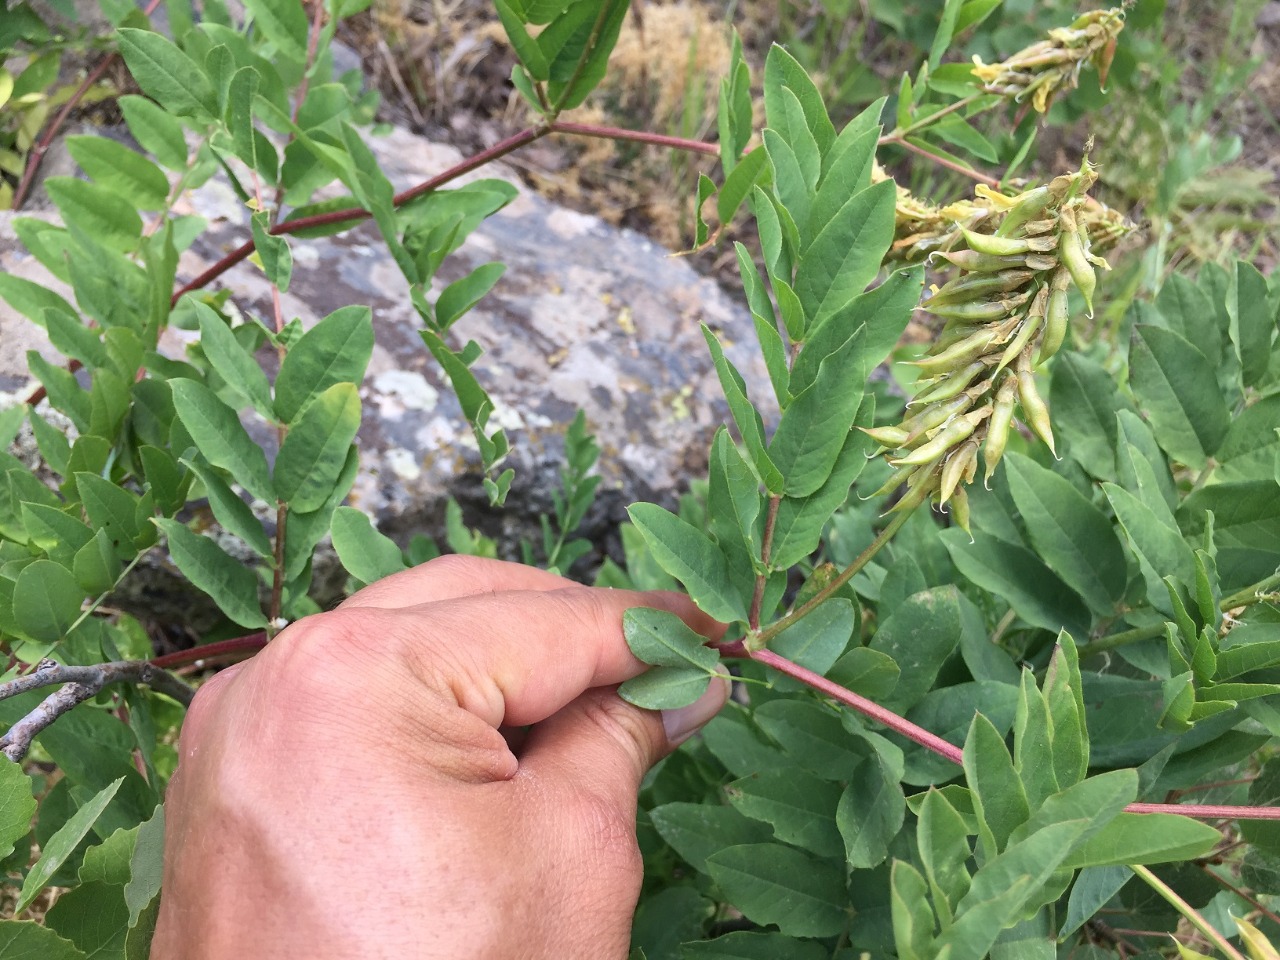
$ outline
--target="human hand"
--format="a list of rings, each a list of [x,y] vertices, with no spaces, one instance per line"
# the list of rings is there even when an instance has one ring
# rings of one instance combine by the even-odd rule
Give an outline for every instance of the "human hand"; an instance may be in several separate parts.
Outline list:
[[[179,767],[167,791],[164,887],[152,960],[335,958],[603,959],[625,957],[642,874],[634,829],[638,786],[646,770],[720,710],[729,684],[715,680],[698,704],[661,715],[622,702],[612,686],[645,670],[623,642],[622,613],[641,604],[670,610],[713,640],[723,629],[680,595],[585,588],[536,568],[451,555],[360,590],[337,610],[294,623],[251,661],[229,668],[202,686],[183,724]]]

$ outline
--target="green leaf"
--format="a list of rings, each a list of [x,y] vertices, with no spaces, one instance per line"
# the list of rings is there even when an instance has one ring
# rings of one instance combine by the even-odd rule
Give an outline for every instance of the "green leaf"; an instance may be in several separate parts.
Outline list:
[[[241,539],[262,558],[270,559],[273,555],[273,547],[260,522],[249,507],[206,462],[197,458],[181,460],[203,483],[215,518],[226,531]]]
[[[1200,468],[1219,447],[1226,434],[1229,423],[1228,410],[1217,385],[1213,366],[1195,346],[1175,332],[1146,324],[1137,324],[1134,328],[1130,346],[1131,384],[1161,446],[1175,459],[1194,468]]]
[[[115,585],[121,571],[121,561],[114,545],[105,529],[98,529],[90,541],[77,551],[73,560],[72,571],[81,592],[94,596],[109,592]]]
[[[122,28],[117,31],[119,47],[132,76],[144,92],[173,114],[204,119],[217,115],[217,98],[203,70],[173,43],[156,33],[145,30]]]
[[[810,237],[818,235],[851,196],[870,186],[874,162],[874,153],[880,131],[879,125],[874,123],[869,127],[854,120],[842,131],[832,149],[823,160],[823,170],[818,190],[810,207],[809,220],[803,235]]]
[[[1212,827],[1189,818],[1171,814],[1149,814],[1121,813],[1097,833],[1071,852],[1063,863],[1066,867],[1108,866],[1135,863],[1149,864],[1190,860],[1208,853],[1221,839],[1221,835]]]
[[[123,887],[130,880],[130,862],[137,839],[138,827],[118,828],[102,843],[87,850],[77,873],[78,879],[83,883],[100,882]]]
[[[1157,296],[1156,305],[1159,314],[1167,323],[1169,329],[1183,337],[1202,353],[1212,366],[1216,367],[1222,360],[1222,334],[1217,321],[1214,308],[1207,295],[1193,280],[1182,274],[1174,273],[1163,284]]]
[[[1031,624],[1055,632],[1062,628],[1081,635],[1088,633],[1091,618],[1081,599],[1030,551],[987,534],[975,528],[972,539],[959,529],[951,528],[941,532],[940,537],[960,573],[975,584],[1007,602],[1019,616]]]
[[[897,663],[889,655],[863,647],[854,647],[838,660],[825,674],[829,679],[862,696],[879,701],[889,697],[897,683],[900,673]]]
[[[129,908],[129,926],[133,927],[138,924],[141,914],[160,892],[163,867],[165,812],[162,804],[156,806],[150,818],[140,824],[137,839],[130,861],[130,879],[124,891],[125,901]]]
[[[333,545],[343,566],[356,579],[368,584],[406,569],[402,551],[392,540],[378,531],[367,514],[353,507],[339,507],[334,511],[331,533]]]
[[[1166,524],[1145,504],[1127,491],[1105,482],[1102,487],[1137,558],[1147,585],[1147,597],[1156,609],[1169,613],[1168,595],[1162,577],[1171,574],[1181,583],[1194,584],[1195,568],[1193,552],[1177,529]]]
[[[134,206],[119,195],[104,187],[71,177],[52,177],[45,181],[45,188],[67,224],[76,228],[107,248],[123,252],[130,251],[138,245],[142,229],[142,222]]]
[[[195,533],[175,520],[165,518],[154,521],[168,537],[170,555],[177,566],[197,588],[208,594],[228,617],[239,625],[251,629],[261,629],[268,625],[258,603],[258,579],[251,570],[232,558],[210,539]]]
[[[106,530],[121,560],[131,560],[138,551],[154,542],[154,532],[139,515],[142,501],[127,490],[96,474],[78,471],[75,475],[76,487],[91,525],[96,530]]]
[[[720,344],[714,333],[704,325],[702,330],[709,349],[724,393],[736,426],[756,471],[767,490],[774,494],[781,494],[783,487],[783,476],[770,459],[765,447],[762,419],[747,397],[745,382],[741,375],[726,357]]]
[[[726,795],[732,807],[744,815],[770,824],[777,840],[797,846],[819,855],[826,855],[841,846],[841,834],[836,822],[837,807],[841,800],[841,788],[836,783],[823,780],[794,767],[759,772],[732,782],[725,787]]]
[[[67,937],[90,958],[122,957],[124,942],[128,928],[128,911],[123,900],[121,887],[96,881],[82,884],[62,894],[46,914],[45,923],[61,935]]]
[[[727,429],[721,426],[713,439],[709,468],[709,484],[708,507],[710,528],[720,545],[728,551],[731,544],[738,544],[753,564],[760,559],[762,537],[761,498],[758,480],[729,436]]]
[[[711,855],[728,847],[744,844],[764,843],[772,839],[772,829],[764,823],[750,819],[728,806],[674,801],[650,810],[650,821],[660,836],[682,858],[699,872],[708,873],[706,860]]]
[[[374,341],[371,310],[365,306],[351,306],[341,308],[328,315],[290,347],[275,382],[275,413],[282,422],[291,423],[308,403],[336,383],[361,383],[373,349]]]
[[[114,797],[124,780],[120,778],[104,788],[85,803],[61,826],[43,846],[40,858],[26,876],[14,908],[14,913],[20,913],[27,908],[44,888],[65,860],[72,854]]]
[[[1172,512],[1179,500],[1167,459],[1159,447],[1150,429],[1136,414],[1125,409],[1117,413],[1118,439],[1116,447],[1116,465],[1119,484],[1136,496],[1153,511],[1160,520],[1170,526],[1174,525]]]
[[[1113,377],[1099,364],[1080,353],[1066,351],[1058,355],[1053,364],[1050,386],[1050,399],[1054,432],[1067,440],[1067,453],[1095,478],[1116,480],[1115,448],[1117,441],[1116,414],[1124,405]]]
[[[159,168],[136,152],[106,137],[92,136],[69,136],[65,141],[72,158],[93,181],[109,192],[129,198],[139,210],[161,210],[165,206],[169,191],[168,178]]]
[[[8,273],[0,274],[0,297],[7,301],[14,309],[39,325],[44,325],[46,316],[51,313],[63,316],[76,317],[76,311],[72,305],[60,295],[41,284]]]
[[[932,946],[936,922],[929,898],[929,887],[924,877],[909,863],[895,859],[891,872],[891,904],[893,927],[898,957],[902,960],[930,960],[938,955]]]
[[[251,230],[257,254],[267,278],[281,293],[287,292],[292,274],[292,258],[287,239],[283,236],[278,236],[271,233],[269,214],[264,211],[251,216]]]
[[[213,391],[199,382],[178,377],[170,382],[175,411],[200,452],[210,464],[226,471],[255,497],[269,503],[275,503],[276,493],[269,476],[266,459],[261,447],[251,439],[233,410],[219,399]]]
[[[846,921],[847,896],[844,887],[843,871],[829,861],[816,859],[779,843],[737,845],[723,850],[707,858],[708,872],[732,903],[748,918],[759,924],[776,924],[784,935],[826,937],[838,934]]]
[[[714,672],[720,658],[714,649],[706,646],[707,638],[693,630],[678,616],[668,611],[645,607],[627,609],[623,616],[624,637],[632,653],[643,662],[656,666],[693,667],[707,673]]]
[[[24,568],[18,576],[14,589],[12,613],[15,621],[22,631],[33,639],[48,642],[60,641],[80,615],[85,593],[67,568],[51,560],[35,560]]]
[[[86,960],[85,955],[70,941],[60,936],[52,930],[33,921],[2,920],[0,924],[0,955],[9,960]]]
[[[707,689],[712,678],[707,672],[689,667],[664,667],[653,667],[644,673],[625,682],[619,688],[618,693],[624,700],[644,709],[659,710],[677,709],[694,703]]]
[[[963,764],[968,785],[973,794],[975,807],[983,828],[979,836],[987,859],[1005,848],[1013,831],[1027,821],[1030,815],[1028,803],[1022,782],[1014,768],[1012,759],[1005,745],[1004,738],[986,717],[979,713],[974,716],[963,750]]]
[[[783,492],[790,497],[804,497],[813,494],[827,481],[847,441],[862,398],[861,392],[850,385],[858,382],[860,371],[852,360],[866,338],[864,334],[850,337],[846,344],[821,362],[815,381],[796,395],[783,413],[777,429],[768,447],[769,457],[784,477]]]
[[[999,156],[995,147],[984,135],[962,118],[953,115],[929,127],[928,133],[960,148],[989,163],[999,163]]]
[[[747,611],[740,592],[730,580],[725,557],[717,545],[689,524],[655,504],[637,503],[628,508],[629,516],[660,566],[683,584],[696,604],[715,619],[728,623],[747,620]]]
[[[198,318],[201,336],[201,348],[218,374],[259,413],[269,421],[272,417],[271,390],[264,373],[254,358],[231,330],[225,321],[208,305],[200,300],[192,298],[191,303]]]
[[[893,771],[878,753],[873,753],[860,764],[840,798],[835,820],[843,838],[848,866],[853,869],[864,869],[876,866],[887,858],[890,844],[902,828],[906,806],[898,772]]]
[[[442,292],[436,303],[436,322],[442,330],[447,329],[462,316],[475,306],[494,286],[503,275],[506,269],[505,264],[495,262],[482,265],[460,279],[448,285]]]
[[[828,954],[821,944],[811,941],[800,941],[779,933],[736,931],[713,939],[681,944],[680,960],[778,960],[783,957],[789,960],[826,960]]]
[[[802,619],[779,634],[771,641],[770,648],[782,656],[824,676],[846,650],[857,624],[857,615],[851,602],[843,598],[834,598],[826,601]]]
[[[717,215],[722,225],[728,225],[765,170],[768,157],[764,148],[760,145],[741,159],[727,176],[717,198]]]
[[[286,57],[298,63],[306,61],[308,37],[308,22],[304,6],[294,0],[245,0],[245,7],[252,16],[255,25],[270,42]]]
[[[870,649],[890,655],[900,668],[901,674],[892,696],[883,705],[900,712],[917,702],[932,686],[944,662],[956,650],[963,627],[959,593],[953,585],[917,593],[891,612],[880,626],[869,645]]]
[[[276,461],[273,478],[278,498],[301,512],[309,512],[322,506],[332,491],[345,463],[350,445],[359,428],[361,406],[356,384],[340,383],[332,386],[309,404],[292,425],[281,447]]]
[[[966,865],[972,853],[965,819],[939,790],[930,787],[918,812],[917,839],[920,857],[936,905],[940,909],[945,905],[949,914],[969,888],[971,878]]]
[[[1280,451],[1280,395],[1273,395],[1258,401],[1234,416],[1225,438],[1215,458],[1219,462],[1213,478],[1223,481],[1234,481],[1266,479],[1274,475],[1277,457]]]
[[[1227,307],[1230,318],[1230,337],[1241,365],[1243,383],[1246,387],[1257,385],[1267,373],[1271,355],[1271,346],[1275,325],[1272,319],[1267,294],[1267,281],[1254,265],[1240,259],[1236,264],[1234,277],[1227,301]]]
[[[1063,926],[1058,934],[1059,941],[1063,941],[1082,926],[1115,896],[1133,876],[1133,872],[1125,866],[1086,867],[1081,870],[1072,888],[1067,908],[1067,915]]]
[[[957,21],[965,0],[945,0],[938,28],[931,45],[928,61],[929,68],[935,68],[939,66],[942,58],[950,46],[957,28]]]
[[[130,94],[119,98],[116,102],[121,109],[132,136],[164,166],[174,170],[185,170],[187,166],[187,148],[181,123],[170,113],[152,101],[140,96]]]
[[[802,110],[804,124],[807,128],[804,132],[813,137],[820,151],[825,154],[835,140],[835,129],[828,115],[824,99],[812,80],[797,60],[781,46],[773,44],[766,57],[763,88],[766,112],[769,124],[789,139],[801,132],[792,128],[791,116],[786,109],[784,97],[787,92],[793,95]]]
[[[1014,502],[1022,516],[1032,543],[1045,563],[1083,597],[1097,615],[1108,616],[1123,596],[1127,580],[1126,567],[1123,551],[1108,519],[1066,479],[1018,454],[1010,453],[1005,459],[1007,477]]]
[[[245,66],[235,71],[229,81],[226,93],[226,122],[236,155],[255,172],[258,168],[257,144],[253,116],[253,105],[259,89],[260,75],[254,66]]]
[[[895,187],[892,181],[884,181],[859,192],[847,201],[809,245],[797,269],[795,288],[811,324],[821,322],[844,307],[864,290],[879,270],[882,259],[892,240],[894,227]]]
[[[31,819],[36,809],[36,802],[32,793],[32,780],[23,770],[21,764],[9,762],[0,766],[0,859],[7,858],[13,851],[17,842],[27,836],[31,828]]]
[[[497,11],[504,30],[521,63],[534,80],[544,82],[549,79],[549,65],[536,41],[529,35],[522,20],[505,0],[496,0]]]

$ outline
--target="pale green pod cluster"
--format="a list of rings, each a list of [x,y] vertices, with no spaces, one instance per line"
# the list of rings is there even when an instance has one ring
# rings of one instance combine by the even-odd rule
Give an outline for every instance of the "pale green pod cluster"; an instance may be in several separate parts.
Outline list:
[[[879,493],[889,493],[905,482],[908,492],[897,509],[929,498],[953,509],[953,520],[967,530],[968,507],[964,487],[975,479],[980,458],[988,480],[1002,459],[1011,432],[1019,422],[1056,453],[1048,408],[1036,385],[1035,368],[1055,355],[1067,340],[1070,314],[1069,290],[1075,286],[1090,313],[1096,286],[1096,268],[1108,265],[1091,251],[1090,228],[1097,218],[1085,212],[1090,202],[1086,194],[1097,178],[1087,159],[1078,171],[1012,197],[981,187],[977,192],[986,214],[954,227],[947,239],[952,248],[934,251],[932,258],[956,268],[955,276],[928,296],[921,307],[946,322],[924,357],[912,362],[922,377],[901,424],[866,429],[896,470]]]

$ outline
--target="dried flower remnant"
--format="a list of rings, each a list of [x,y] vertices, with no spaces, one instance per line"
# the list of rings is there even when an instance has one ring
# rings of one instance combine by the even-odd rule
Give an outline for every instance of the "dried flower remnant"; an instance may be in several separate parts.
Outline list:
[[[921,307],[946,322],[925,356],[913,363],[924,376],[901,424],[866,430],[897,469],[881,492],[888,492],[905,482],[908,490],[893,510],[910,509],[930,498],[943,506],[951,503],[956,523],[968,529],[968,507],[964,486],[975,478],[981,453],[988,479],[1000,462],[1018,409],[1023,423],[1054,451],[1054,442],[1047,407],[1036,386],[1033,370],[1060,350],[1068,329],[1068,290],[1075,285],[1091,312],[1097,267],[1110,268],[1093,250],[1091,224],[1110,221],[1090,218],[1087,193],[1098,177],[1087,158],[1078,171],[1010,197],[980,185],[972,208],[983,213],[955,226],[959,248],[934,253],[957,269],[955,278],[933,290]]]
[[[1030,95],[1032,107],[1039,113],[1046,112],[1057,94],[1064,89],[1073,89],[1078,85],[1080,72],[1085,63],[1092,63],[1098,71],[1100,83],[1104,85],[1115,49],[1117,37],[1124,25],[1124,10],[1119,8],[1086,12],[1069,26],[1050,30],[1048,38],[1031,45],[999,63],[985,64],[975,55],[972,73],[982,82],[984,92],[1012,98],[1023,103]]]

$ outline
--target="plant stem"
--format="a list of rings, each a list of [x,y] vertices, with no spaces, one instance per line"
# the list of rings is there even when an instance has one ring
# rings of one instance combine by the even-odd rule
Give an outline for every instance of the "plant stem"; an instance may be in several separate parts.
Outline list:
[[[702,141],[661,134],[596,125],[561,121],[556,121],[550,124],[550,132],[613,140],[636,142],[714,156],[720,155],[718,145]]]
[[[1245,960],[1244,956],[1230,944],[1228,940],[1208,923],[1188,902],[1183,899],[1170,887],[1153,874],[1149,869],[1141,865],[1129,865],[1130,869],[1142,879],[1163,898],[1175,908],[1230,960]]]
[[[901,129],[896,129],[881,137],[879,141],[880,145],[886,144],[920,129],[931,125],[943,117],[966,107],[981,98],[985,94],[975,93],[967,96],[936,112],[918,120]]]
[[[815,609],[828,599],[855,575],[887,544],[915,510],[913,506],[898,512],[866,549],[838,576],[803,605],[760,631],[754,642],[763,645]]]
[[[999,180],[941,156],[897,136],[892,136],[880,140],[881,145],[895,145],[914,153],[939,165],[996,189],[1001,185]]]
[[[152,658],[149,662],[154,666],[166,669],[240,653],[255,653],[264,648],[267,642],[267,634],[261,631],[249,635],[202,645]]]
[[[1133,643],[1161,636],[1164,631],[1164,623],[1148,627],[1134,628],[1081,645],[1077,651],[1081,659],[1091,655],[1104,652]],[[1218,606],[1224,612],[1263,601],[1265,594],[1280,585],[1280,572],[1223,599]]]
[[[770,496],[767,515],[762,539],[761,556],[762,565],[768,572],[773,537],[782,496]],[[768,573],[757,574],[749,614],[749,628],[754,631],[759,630],[759,621],[763,596],[768,580]]]
[[[1243,890],[1238,888],[1212,870],[1208,865],[1201,863],[1199,868],[1206,874],[1227,890],[1249,903],[1255,908],[1274,922],[1280,923],[1280,916]]]

